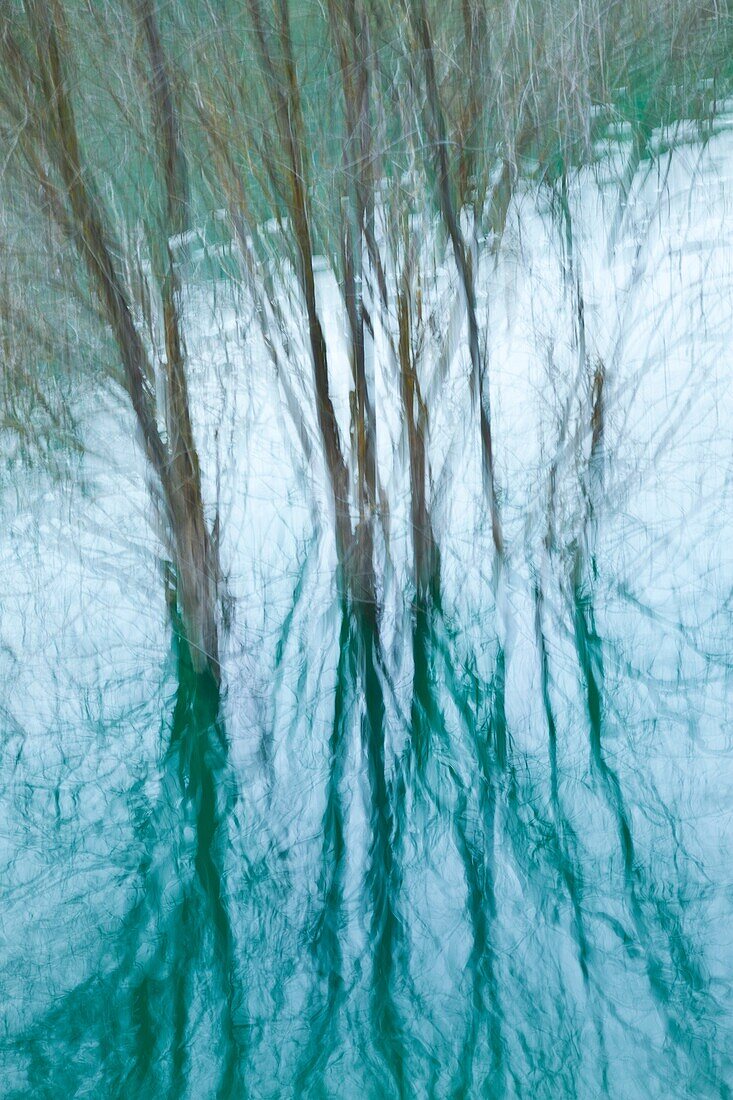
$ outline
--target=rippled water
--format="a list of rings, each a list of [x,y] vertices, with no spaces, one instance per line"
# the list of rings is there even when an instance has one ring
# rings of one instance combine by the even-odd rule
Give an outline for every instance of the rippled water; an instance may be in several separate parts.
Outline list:
[[[429,593],[410,585],[404,468],[386,372],[380,376],[379,458],[393,507],[381,533],[378,605],[356,607],[339,587],[330,532],[312,505],[320,490],[297,463],[240,300],[191,298],[191,349],[200,432],[209,499],[221,499],[231,615],[222,688],[194,669],[169,624],[166,572],[150,524],[143,460],[131,449],[129,415],[108,396],[82,407],[86,454],[58,456],[55,475],[9,463],[3,483],[2,576],[0,1091],[3,1096],[252,1097],[723,1097],[733,1088],[731,589],[732,585],[730,143],[725,132],[704,148],[683,149],[642,180],[613,260],[604,251],[614,218],[598,179],[579,178],[575,194],[587,340],[607,368],[602,444],[573,429],[590,408],[586,382],[577,374],[577,297],[549,207],[521,195],[501,260],[487,257],[479,303],[488,338],[507,559],[497,579],[475,447],[471,447],[465,358],[458,352],[445,367],[431,428],[439,568]],[[340,339],[325,275],[321,292],[335,357]],[[450,302],[448,267],[436,273],[434,295]]]

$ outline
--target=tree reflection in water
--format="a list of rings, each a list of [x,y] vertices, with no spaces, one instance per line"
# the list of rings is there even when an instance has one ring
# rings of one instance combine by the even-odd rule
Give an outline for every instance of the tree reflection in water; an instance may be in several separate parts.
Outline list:
[[[728,818],[730,801],[731,388],[726,375],[731,316],[730,21],[726,6],[656,0],[619,4],[341,0],[229,4],[7,0],[0,30],[0,124],[7,143],[0,180],[0,413],[3,601],[0,609],[2,1037],[2,1096],[197,1097],[728,1097],[733,1084]]]

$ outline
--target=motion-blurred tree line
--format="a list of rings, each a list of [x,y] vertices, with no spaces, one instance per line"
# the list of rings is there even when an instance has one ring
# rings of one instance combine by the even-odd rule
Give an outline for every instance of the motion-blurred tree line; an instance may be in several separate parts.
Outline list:
[[[476,274],[483,257],[499,249],[511,198],[520,181],[561,194],[569,176],[602,157],[604,144],[626,134],[626,166],[618,178],[619,211],[639,163],[653,156],[651,133],[691,119],[703,137],[712,127],[730,75],[731,27],[727,3],[692,0],[489,0],[411,0],[389,5],[378,0],[247,0],[159,5],[155,1],[3,0],[1,25],[2,229],[2,427],[21,457],[74,434],[73,394],[111,378],[128,394],[151,473],[185,627],[197,664],[218,673],[220,568],[215,521],[205,503],[189,405],[185,299],[188,244],[206,224],[234,249],[226,277],[244,282],[257,304],[262,332],[287,410],[308,461],[324,462],[339,560],[353,598],[368,604],[376,600],[375,525],[386,504],[376,463],[375,324],[381,322],[407,441],[415,585],[424,592],[435,586],[439,564],[430,519],[430,470],[426,449],[431,408],[420,357],[427,326],[421,303],[427,273],[418,240],[427,232],[452,260],[465,323],[462,328],[497,561],[504,551],[489,390],[491,373],[476,305]],[[344,310],[351,375],[351,423],[348,434],[338,424],[332,400],[333,372],[320,318],[315,271],[321,256],[335,275]],[[307,377],[289,346],[283,312],[300,316],[310,360]],[[432,317],[430,332],[449,329],[448,317]]]

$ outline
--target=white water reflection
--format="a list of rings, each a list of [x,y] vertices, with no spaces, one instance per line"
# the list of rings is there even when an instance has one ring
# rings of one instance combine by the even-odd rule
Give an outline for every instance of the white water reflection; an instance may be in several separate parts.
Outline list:
[[[730,735],[731,437],[733,406],[727,364],[733,284],[729,235],[733,147],[726,129],[703,147],[693,142],[639,170],[621,222],[618,192],[600,170],[576,176],[569,197],[573,250],[556,193],[517,192],[499,255],[481,245],[478,310],[487,353],[507,560],[504,609],[494,606],[492,555],[454,268],[426,214],[413,225],[422,269],[420,372],[430,403],[431,514],[441,559],[440,598],[416,602],[410,583],[409,481],[394,370],[378,310],[374,310],[379,476],[384,493],[377,547],[381,615],[377,626],[345,613],[337,592],[326,483],[317,454],[306,463],[245,289],[190,279],[185,319],[205,499],[218,507],[231,622],[223,659],[229,764],[204,763],[229,791],[208,819],[220,884],[201,872],[196,768],[173,753],[183,673],[171,657],[161,556],[130,416],[95,396],[79,403],[87,452],[59,482],[33,471],[5,482],[2,544],[2,893],[3,1069],[6,1095],[216,1095],[429,1095],[728,1096],[733,1012],[729,811],[733,790]],[[326,271],[318,283],[341,431],[348,438],[349,374],[338,296]],[[281,288],[288,335],[278,353],[299,393],[309,393],[304,344],[286,284]],[[604,368],[602,433],[592,451],[593,370]],[[183,971],[187,981],[185,1020],[172,986]],[[113,982],[126,952],[134,959],[130,974]],[[143,978],[147,1024],[138,1019]],[[147,914],[130,929],[135,905]]]

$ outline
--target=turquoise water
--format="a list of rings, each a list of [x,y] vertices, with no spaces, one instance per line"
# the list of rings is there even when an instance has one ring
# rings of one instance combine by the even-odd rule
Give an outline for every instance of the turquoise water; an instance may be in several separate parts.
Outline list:
[[[516,636],[500,646],[490,600],[460,599],[461,564],[444,564],[444,589],[377,616],[338,597],[330,571],[321,572],[317,539],[303,544],[297,566],[260,595],[261,627],[235,619],[224,687],[193,671],[185,644],[166,641],[164,582],[134,543],[122,556],[95,528],[80,537],[75,511],[36,533],[15,534],[14,599],[25,606],[12,646],[3,750],[3,1096],[619,1096],[726,1096],[730,1079],[730,653],[725,566],[711,525],[699,587],[653,588],[670,528],[654,531],[620,574],[626,551],[602,529],[632,531],[606,504],[592,555],[554,556],[507,582]]]
[[[207,508],[222,549],[221,679],[195,668],[176,608],[174,579],[126,395],[91,372],[70,396],[75,432],[29,458],[5,424],[0,535],[0,1093],[3,1097],[248,1098],[672,1098],[729,1097],[733,1088],[733,793],[731,593],[733,589],[730,344],[732,291],[730,131],[644,163],[622,204],[608,164],[574,176],[562,202],[533,185],[518,189],[499,256],[477,239],[477,305],[490,380],[504,553],[497,556],[482,474],[460,295],[453,262],[428,210],[416,219],[415,347],[428,408],[420,428],[428,455],[431,552],[426,583],[416,578],[408,448],[395,375],[376,317],[373,344],[380,495],[370,526],[374,550],[364,601],[338,566],[327,482],[319,456],[304,455],[244,287],[196,270],[183,291],[192,408]],[[336,283],[324,260],[317,285],[342,439],[349,438],[350,373]],[[283,344],[311,438],[317,438],[299,298],[283,274],[277,286],[292,342]]]

